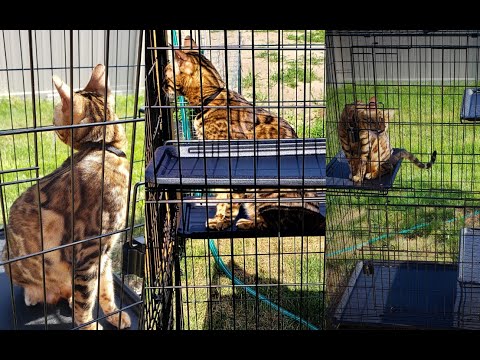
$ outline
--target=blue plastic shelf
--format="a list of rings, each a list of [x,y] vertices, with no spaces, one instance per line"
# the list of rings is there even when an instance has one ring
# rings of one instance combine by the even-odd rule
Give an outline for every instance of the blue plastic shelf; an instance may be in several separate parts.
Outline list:
[[[393,185],[397,173],[401,166],[402,158],[397,162],[392,172],[381,176],[378,178],[369,180],[365,179],[362,183],[355,183],[349,179],[350,169],[347,160],[342,150],[330,161],[326,168],[327,180],[327,187],[331,188],[346,189],[354,189],[377,190],[382,191],[390,189]],[[397,154],[401,149],[393,149],[393,155]]]
[[[461,115],[461,120],[474,121],[480,120],[480,88],[466,88],[464,92],[462,103],[462,107],[460,117]]]
[[[276,140],[232,140],[184,141],[180,142],[170,141],[155,151],[155,167],[152,160],[148,165],[145,173],[146,181],[152,184],[156,183],[158,187],[184,187],[197,188],[220,187],[261,187],[324,188],[326,184],[325,157],[325,139],[281,139],[280,143]]]
[[[209,203],[207,208],[204,198],[197,203],[184,203],[180,221],[180,225],[177,234],[182,237],[187,238],[201,239],[208,238],[223,238],[228,237],[241,238],[278,236],[280,231],[280,236],[325,236],[325,225],[326,207],[324,202],[319,205],[319,213],[315,214],[309,211],[305,211],[305,222],[283,224],[284,226],[277,225],[270,229],[261,231],[255,230],[241,230],[236,228],[235,224],[238,219],[248,218],[242,207],[237,217],[233,223],[233,227],[221,231],[215,230],[209,230],[206,226],[207,219],[214,217],[216,210],[216,205]],[[276,207],[269,207],[268,214],[262,213],[263,216],[271,216],[273,220],[279,217],[279,209]],[[280,211],[299,211],[298,208],[281,207]]]

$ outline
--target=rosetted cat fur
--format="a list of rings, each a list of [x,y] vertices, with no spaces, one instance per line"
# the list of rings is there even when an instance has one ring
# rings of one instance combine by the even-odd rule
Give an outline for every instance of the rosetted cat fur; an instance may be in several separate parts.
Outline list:
[[[402,158],[407,159],[421,169],[430,169],[436,160],[436,151],[432,152],[431,160],[427,163],[423,163],[411,153],[403,149],[394,155],[390,142],[388,134],[389,121],[394,115],[394,110],[381,109],[378,105],[376,98],[371,97],[368,104],[358,101],[354,104],[347,104],[342,112],[338,126],[338,133],[342,148],[347,159],[350,169],[350,178],[353,182],[360,183],[367,179],[374,179],[393,170],[394,165]]]
[[[197,43],[187,35],[184,42],[183,50],[175,50],[173,63],[169,63],[165,70],[165,77],[167,90],[170,94],[183,95],[191,106],[219,106],[219,108],[205,108],[197,114],[193,122],[195,134],[198,139],[214,140],[237,139],[274,139],[297,138],[297,134],[287,121],[260,107],[254,106],[241,95],[234,91],[225,89],[225,84],[215,67],[205,56],[199,53]],[[265,229],[271,227],[282,228],[282,224],[302,223],[302,220],[314,218],[319,213],[318,204],[307,200],[316,194],[312,192],[286,189],[279,192],[278,189],[267,189],[255,192],[257,199],[266,198],[274,199],[283,198],[299,198],[304,197],[305,201],[281,203],[279,211],[282,215],[278,224],[278,216],[269,216],[270,219],[277,219],[274,224],[267,222],[261,213],[267,209],[278,208],[278,204],[266,203],[254,203],[255,191],[251,189],[244,193],[235,192],[231,193],[225,192],[217,194],[217,199],[226,199],[233,198],[232,203],[219,203],[216,208],[216,215],[208,220],[208,228],[221,230],[230,227],[237,216],[242,205],[246,211],[249,219],[239,219],[235,225],[240,229]],[[253,201],[240,204],[234,199],[250,199]]]
[[[44,253],[44,262],[40,254],[6,264],[5,269],[15,284],[24,288],[25,303],[30,306],[45,302],[55,304],[61,299],[66,299],[74,309],[74,319],[77,326],[93,321],[93,310],[99,293],[99,304],[106,315],[118,310],[114,300],[114,289],[110,256],[112,248],[122,235],[116,234],[100,238],[97,236],[121,230],[125,225],[129,172],[129,163],[123,151],[126,147],[126,138],[123,126],[113,121],[118,119],[114,112],[114,97],[105,85],[105,67],[100,64],[94,68],[89,81],[83,90],[74,92],[72,98],[69,86],[56,76],[52,79],[61,99],[54,112],[54,126],[108,122],[108,126],[94,126],[78,128],[72,129],[58,129],[56,132],[60,140],[77,150],[71,158],[66,159],[60,167],[24,192],[11,206],[7,228],[7,244],[3,251],[3,260],[25,256],[60,246],[65,247]],[[126,312],[111,314],[106,320],[120,329],[130,327],[130,318]],[[81,329],[96,329],[98,325],[94,321]],[[104,161],[102,147],[104,131],[106,148]],[[103,194],[100,189],[102,185],[102,168],[104,173]],[[100,277],[100,289],[96,288]],[[73,105],[73,120],[70,112]],[[91,240],[81,241],[93,237],[98,237]],[[63,246],[78,242],[72,246]],[[74,283],[72,287],[72,270]],[[105,94],[107,102],[105,107]],[[72,301],[72,288],[74,292]]]

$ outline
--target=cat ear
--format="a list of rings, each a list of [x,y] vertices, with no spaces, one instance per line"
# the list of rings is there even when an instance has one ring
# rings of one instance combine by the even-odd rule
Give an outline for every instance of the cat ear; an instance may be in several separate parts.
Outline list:
[[[184,40],[183,48],[187,49],[194,50],[198,49],[198,46],[196,42],[188,35],[187,35]]]
[[[376,97],[374,96],[369,99],[369,103],[370,107],[376,107],[377,101]]]
[[[87,85],[85,86],[84,91],[95,92],[101,95],[106,93],[105,92],[105,66],[102,64],[97,64],[92,72],[91,77]],[[107,88],[107,93],[111,92],[110,91],[108,83]]]
[[[188,60],[188,56],[184,51],[180,50],[175,50],[175,59],[180,63],[184,61]]]
[[[53,75],[52,79],[57,91],[61,97],[62,103],[62,111],[65,112],[70,108],[71,98],[71,90],[69,86],[61,80],[58,76],[54,75]]]

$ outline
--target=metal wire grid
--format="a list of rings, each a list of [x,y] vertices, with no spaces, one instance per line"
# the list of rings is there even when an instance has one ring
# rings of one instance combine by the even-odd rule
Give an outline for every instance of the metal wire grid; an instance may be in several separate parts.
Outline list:
[[[158,189],[155,184],[147,184],[147,208],[151,206],[152,214],[147,214],[147,253],[149,269],[146,281],[146,298],[156,299],[146,304],[146,328],[207,329],[306,329],[308,321],[321,328],[323,320],[323,239],[317,236],[284,238],[234,238],[216,239],[213,230],[209,239],[180,238],[176,232],[177,223],[184,214],[176,212],[188,202],[184,197],[195,195],[209,205],[213,189],[193,188],[181,184],[177,189]],[[180,101],[170,102],[162,88],[164,67],[173,54],[173,50],[181,47],[184,36],[189,35],[196,41],[204,55],[212,61],[227,84],[226,88],[237,91],[253,101],[254,106],[265,108],[287,119],[296,129],[299,137],[323,137],[324,127],[323,76],[324,48],[323,39],[314,39],[315,31],[220,31],[170,30],[151,32],[147,37],[147,110],[146,122],[152,137],[147,136],[148,160],[155,161],[153,150],[167,140],[174,138],[179,146],[181,139],[195,138],[189,123],[194,107]],[[293,320],[281,312],[280,306],[301,317],[303,321]],[[167,214],[165,223],[156,220]],[[148,225],[150,216],[153,222]]]
[[[44,30],[38,31],[2,31],[0,63],[0,100],[2,115],[0,122],[0,194],[2,214],[2,228],[8,221],[9,209],[14,200],[29,186],[36,184],[37,180],[53,171],[69,156],[73,156],[73,149],[58,141],[54,132],[56,128],[52,125],[53,109],[58,99],[52,83],[52,75],[58,75],[74,89],[83,88],[97,62],[105,64],[110,88],[115,95],[115,111],[126,130],[129,147],[127,154],[130,164],[128,219],[124,229],[117,231],[123,234],[122,239],[131,241],[132,236],[143,234],[144,220],[144,197],[141,191],[133,198],[133,188],[143,177],[145,164],[143,143],[144,121],[138,114],[138,104],[142,102],[143,84],[140,80],[144,70],[143,53],[143,31],[78,31]],[[137,307],[141,304],[142,279],[132,275],[125,276],[122,272],[122,250],[120,245],[113,253],[114,272],[120,281],[118,292],[120,310]],[[17,313],[18,301],[24,301],[14,298],[17,292],[9,279],[9,291],[2,293],[2,297],[10,297],[1,304],[12,303],[14,329],[23,326],[18,319],[29,316]],[[50,317],[51,309],[42,305],[42,316],[36,323],[38,328],[53,329],[58,326]],[[125,292],[134,290],[138,297],[138,303],[124,303]],[[0,262],[0,274],[7,265],[19,259],[11,259],[6,262]],[[79,241],[91,241],[109,235],[104,234]],[[59,247],[45,250],[36,255],[59,250]],[[74,125],[63,128],[80,128],[86,125]],[[8,238],[0,242],[1,247],[5,246]],[[97,311],[95,321],[102,319]],[[135,219],[130,216],[135,209]],[[70,327],[76,328],[72,321]],[[98,184],[100,190],[104,184]],[[2,230],[3,238],[7,235]]]
[[[478,63],[480,52],[477,31],[329,31],[326,36],[327,52],[327,103],[328,111],[326,123],[327,151],[327,163],[341,150],[337,130],[337,123],[344,106],[357,100],[366,101],[373,95],[388,109],[395,109],[396,115],[390,122],[389,134],[392,147],[408,149],[422,161],[428,161],[433,150],[437,150],[437,161],[429,171],[419,170],[407,160],[403,161],[391,189],[329,189],[327,200],[327,225],[326,270],[329,323],[334,326],[452,327],[452,319],[460,310],[452,303],[460,296],[454,283],[447,289],[442,287],[457,275],[460,233],[464,227],[478,227],[479,179],[477,175],[478,146],[474,140],[478,131],[475,122],[461,121],[460,116],[464,88],[476,88],[479,82]],[[410,288],[407,279],[401,285],[410,302],[399,308],[390,304],[399,302],[401,292],[393,281],[400,278],[400,270],[406,261],[410,267],[402,273],[416,279],[425,278],[430,271],[438,283],[433,282]],[[417,304],[421,301],[431,304],[427,311]],[[443,308],[436,306],[435,301],[444,301]],[[412,321],[410,309],[417,318],[418,322]],[[384,274],[391,280],[379,280]],[[382,261],[389,270],[382,271]],[[365,266],[359,273],[358,264]],[[373,271],[367,267],[373,263]]]

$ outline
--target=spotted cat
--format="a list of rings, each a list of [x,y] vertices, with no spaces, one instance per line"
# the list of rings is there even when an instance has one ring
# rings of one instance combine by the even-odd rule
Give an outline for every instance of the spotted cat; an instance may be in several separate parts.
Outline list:
[[[120,233],[97,239],[99,235],[115,232],[125,227],[129,173],[129,163],[124,152],[127,144],[124,128],[121,124],[113,123],[105,127],[97,126],[77,128],[73,130],[69,129],[59,129],[55,132],[63,142],[78,150],[57,169],[26,190],[11,206],[7,228],[7,244],[3,251],[3,260],[14,259],[58,247],[63,248],[45,253],[43,263],[41,254],[14,261],[5,265],[6,272],[11,275],[13,283],[24,288],[25,305],[31,306],[45,302],[53,305],[62,299],[67,299],[74,310],[74,320],[77,326],[87,323],[82,329],[95,329],[97,325],[93,320],[93,312],[98,290],[100,306],[106,315],[118,310],[114,300],[114,289],[110,256],[112,248],[119,239]],[[114,111],[114,95],[107,89],[107,101],[105,113],[105,67],[99,63],[93,70],[90,80],[83,90],[74,92],[72,100],[69,86],[56,76],[52,78],[61,99],[54,112],[54,125],[59,126],[65,125],[110,122],[118,119]],[[131,325],[128,313],[114,313],[106,318],[112,325],[124,329]],[[105,130],[105,157],[103,162],[102,142]],[[102,183],[102,170],[104,171],[103,194],[100,190]],[[100,275],[100,290],[96,289]],[[72,300],[72,271],[74,295]],[[73,105],[73,120],[70,112]],[[73,178],[73,200],[72,195],[72,174]],[[65,246],[77,242],[75,246]],[[72,234],[72,215],[73,219],[73,239]]]

